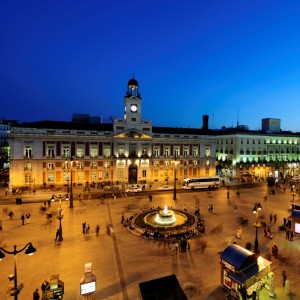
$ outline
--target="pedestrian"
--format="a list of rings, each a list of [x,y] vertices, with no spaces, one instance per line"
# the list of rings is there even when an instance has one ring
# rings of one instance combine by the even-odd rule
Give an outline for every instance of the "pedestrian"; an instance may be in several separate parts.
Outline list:
[[[48,200],[48,206],[50,209],[51,205],[51,200]]]
[[[98,237],[100,229],[99,223],[98,225],[97,223],[95,230],[97,238]]]
[[[242,228],[240,227],[238,227],[237,232],[236,236],[237,234],[237,238],[239,238],[240,240],[242,233]]]
[[[267,237],[267,230],[268,229],[264,228],[264,237]]]
[[[286,228],[286,239],[289,240],[290,240],[290,229],[288,228]]]
[[[210,204],[210,211],[213,212],[213,204]]]
[[[25,215],[23,213],[21,217],[22,223],[23,226],[25,223],[24,224],[25,220]]]
[[[121,224],[124,224],[125,220],[124,213],[122,211]]]
[[[38,289],[36,289],[33,294],[33,300],[39,300],[40,299],[40,295],[39,294]]]
[[[58,229],[57,228],[55,239],[54,241],[57,241],[59,237],[60,230]]]
[[[26,223],[29,224],[30,224],[31,219],[29,218],[31,217],[30,213],[27,213],[26,216]]]
[[[285,217],[283,219],[283,226],[286,227],[286,221],[287,221]]]
[[[284,269],[281,274],[282,276],[283,282],[282,286],[284,287],[287,279],[286,271]]]
[[[292,241],[293,241],[293,239],[294,233],[292,229],[290,229],[289,240]]]
[[[82,223],[82,233],[85,234],[86,221]]]
[[[90,226],[88,223],[85,227],[85,234],[89,234]]]
[[[274,214],[274,225],[277,221],[277,216],[278,215]]]
[[[45,293],[46,290],[50,288],[47,287],[49,286],[49,282],[46,280],[45,279],[41,286],[42,293],[42,297],[44,297]]]
[[[272,224],[273,217],[272,212],[269,217],[270,224],[271,222]]]
[[[208,212],[211,212],[211,206],[212,205],[208,204]]]

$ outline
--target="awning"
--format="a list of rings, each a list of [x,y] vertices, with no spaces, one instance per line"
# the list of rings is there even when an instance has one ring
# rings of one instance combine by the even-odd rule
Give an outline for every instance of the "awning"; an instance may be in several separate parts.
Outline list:
[[[227,247],[222,253],[220,257],[221,259],[227,262],[231,265],[233,266],[240,271],[255,263],[257,264],[257,259],[256,254],[236,244],[232,244]]]
[[[257,264],[253,264],[248,267],[244,269],[237,273],[228,274],[228,277],[232,279],[237,282],[237,283],[242,284],[247,280],[252,277],[258,274],[259,271],[258,266]]]
[[[292,210],[292,218],[300,218],[300,210],[294,210],[296,209]]]

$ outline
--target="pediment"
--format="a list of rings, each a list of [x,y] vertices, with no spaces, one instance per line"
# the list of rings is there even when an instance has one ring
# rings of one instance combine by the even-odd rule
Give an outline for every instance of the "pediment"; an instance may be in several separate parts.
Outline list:
[[[144,133],[144,132],[134,129],[130,129],[123,132],[119,133],[114,136],[114,138],[134,139],[152,139],[152,136],[149,135]]]

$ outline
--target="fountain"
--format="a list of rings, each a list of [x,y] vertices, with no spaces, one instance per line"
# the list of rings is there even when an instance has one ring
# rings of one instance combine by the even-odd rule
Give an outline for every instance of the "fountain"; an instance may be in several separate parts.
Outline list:
[[[188,212],[182,212],[178,210],[169,209],[167,205],[165,205],[163,209],[152,210],[147,212],[141,215],[143,215],[143,222],[148,225],[149,225],[154,228],[166,228],[170,229],[170,228],[186,224]]]
[[[176,218],[175,214],[173,210],[168,210],[168,206],[166,204],[163,210],[159,210],[156,214],[155,221],[158,225],[169,225],[173,224],[176,220]]]

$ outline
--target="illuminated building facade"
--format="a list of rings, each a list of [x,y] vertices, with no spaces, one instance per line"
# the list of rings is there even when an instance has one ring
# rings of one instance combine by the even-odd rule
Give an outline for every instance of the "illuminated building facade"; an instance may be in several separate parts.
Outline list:
[[[146,184],[174,182],[174,158],[180,161],[176,171],[178,183],[185,177],[208,176],[214,176],[216,172],[216,137],[213,131],[208,129],[208,116],[203,117],[204,123],[202,129],[162,127],[152,126],[152,121],[141,120],[142,110],[142,101],[137,80],[133,78],[128,81],[127,91],[124,100],[124,118],[117,118],[108,123],[70,122],[44,121],[19,124],[11,128],[10,141],[10,184],[14,187],[34,186],[51,185],[57,186],[69,184],[70,172],[69,165],[65,160],[74,158],[78,161],[73,171],[73,181],[76,184],[94,183],[127,184],[141,183]]]
[[[216,151],[217,169],[229,178],[242,178],[244,174],[249,176],[252,180],[265,179],[271,174],[276,177],[294,176],[299,174],[300,152],[300,137],[299,133],[284,132],[280,130],[280,122],[276,119],[262,119],[262,130],[257,131],[253,131],[242,128],[231,128],[217,133],[217,146]]]

